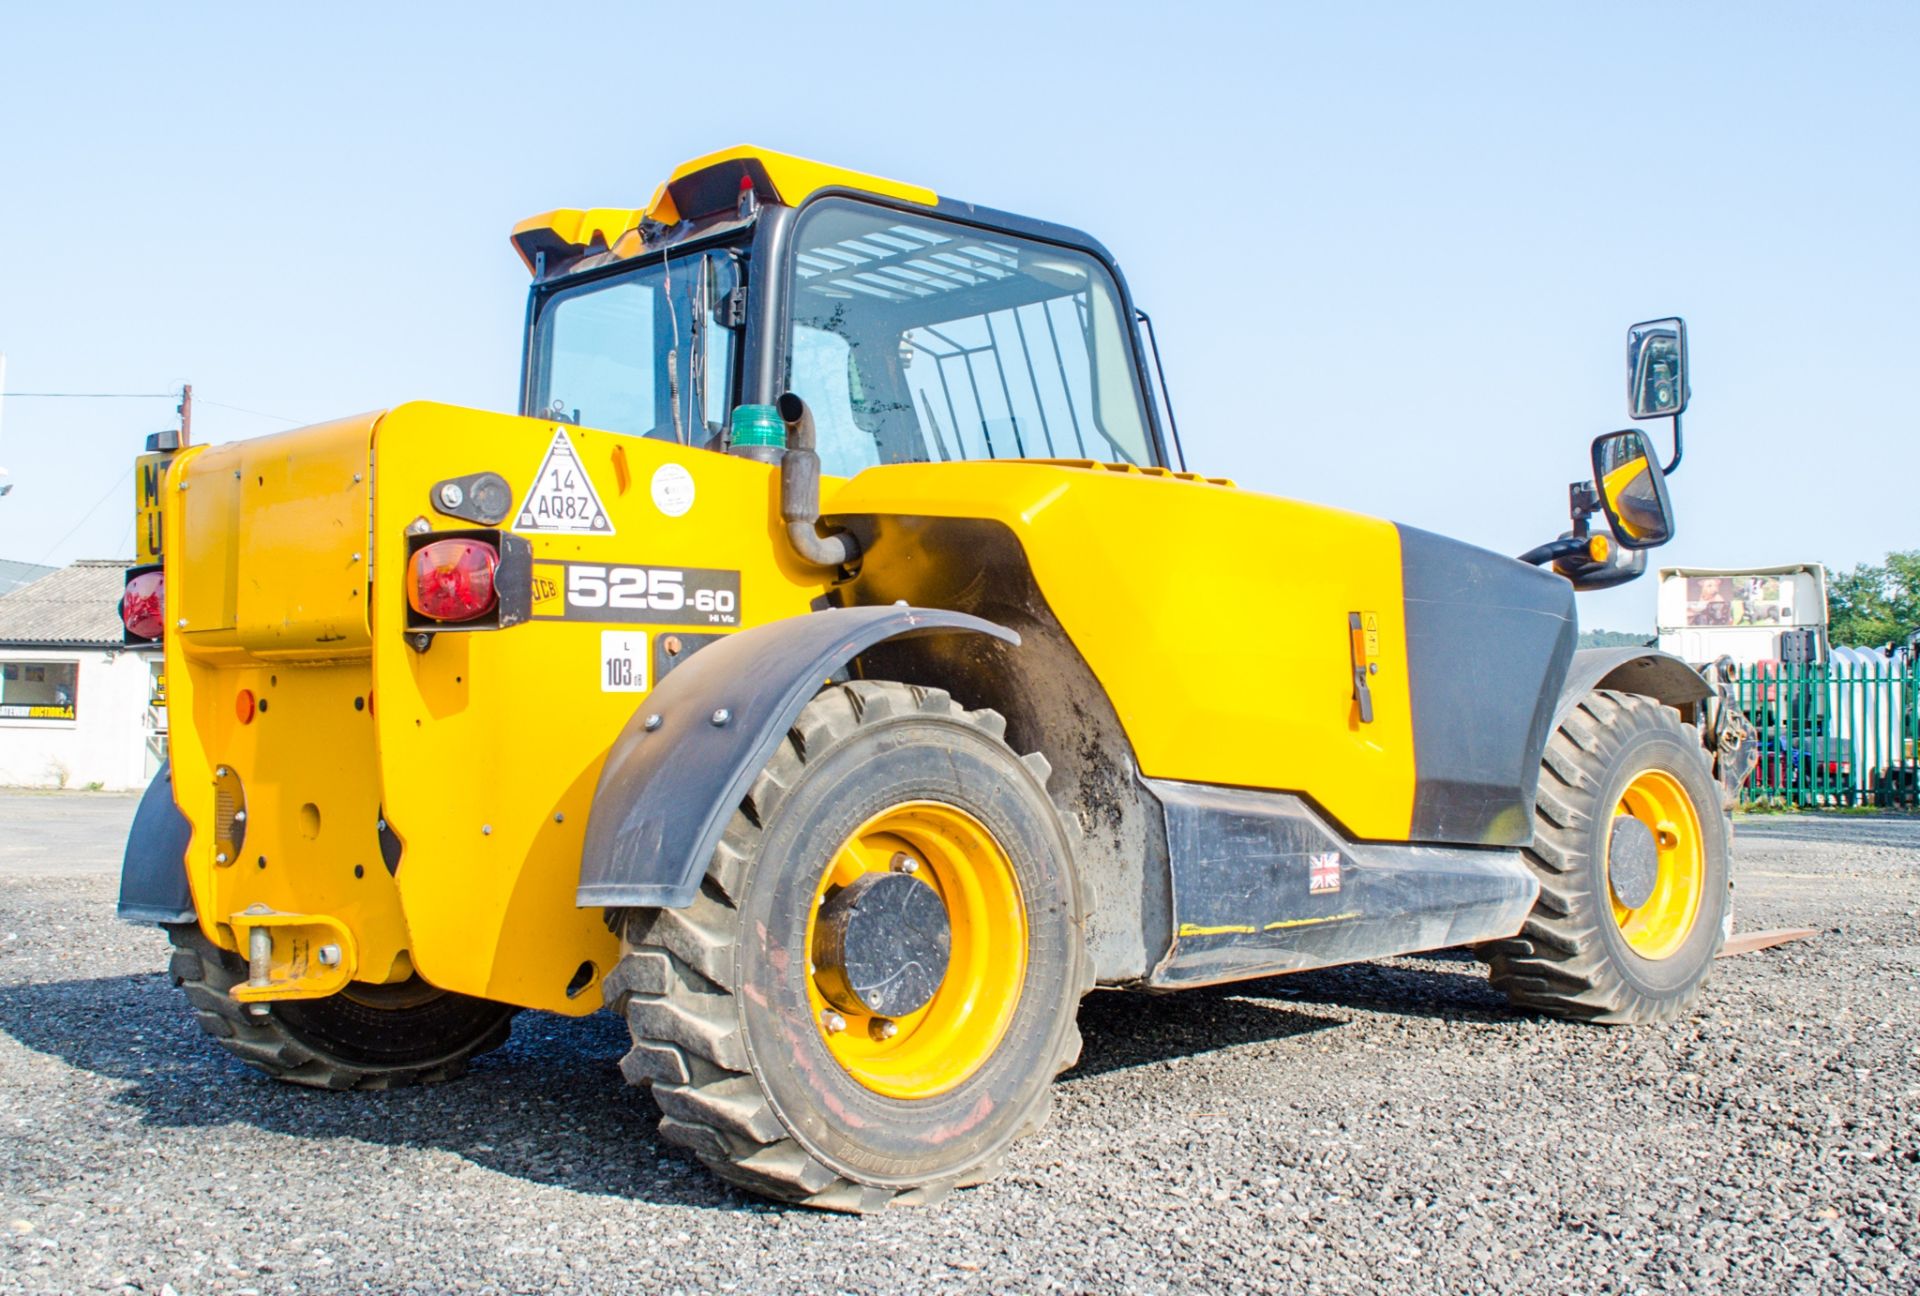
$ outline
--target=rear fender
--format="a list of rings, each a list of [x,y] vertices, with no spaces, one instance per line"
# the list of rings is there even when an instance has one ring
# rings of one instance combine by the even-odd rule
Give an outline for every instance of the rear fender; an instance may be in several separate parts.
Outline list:
[[[137,923],[188,923],[196,920],[196,913],[184,861],[191,835],[191,827],[174,803],[169,763],[163,765],[142,798],[131,827],[125,851],[117,913],[122,920]]]
[[[596,787],[585,835],[576,904],[581,907],[683,907],[692,901],[727,822],[800,713],[828,678],[865,650],[886,640],[932,635],[983,635],[1018,645],[1020,636],[1001,625],[967,614],[899,605],[833,609],[765,624],[716,640],[662,678],[613,744]]]

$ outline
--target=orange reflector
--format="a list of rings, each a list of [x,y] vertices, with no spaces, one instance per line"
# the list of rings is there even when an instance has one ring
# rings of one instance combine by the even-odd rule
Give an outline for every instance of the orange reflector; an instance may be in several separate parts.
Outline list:
[[[253,718],[255,711],[255,697],[251,690],[242,689],[236,694],[235,705],[235,710],[237,718],[241,724],[249,724]]]
[[[1611,541],[1607,536],[1600,534],[1595,534],[1589,537],[1588,549],[1589,557],[1593,562],[1600,563],[1608,561],[1611,550]]]

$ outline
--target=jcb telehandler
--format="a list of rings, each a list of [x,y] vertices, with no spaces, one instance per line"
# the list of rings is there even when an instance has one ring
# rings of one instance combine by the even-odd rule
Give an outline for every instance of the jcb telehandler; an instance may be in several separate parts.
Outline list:
[[[131,636],[163,639],[171,698],[172,762],[144,801],[127,850],[120,914],[168,930],[174,977],[211,1037],[269,1075],[317,1088],[374,1088],[450,1077],[505,1039],[516,1010],[621,1013],[633,1036],[622,1070],[659,1104],[662,1133],[734,1183],[779,1199],[859,1211],[983,1180],[1046,1114],[1050,1082],[1079,1056],[1076,1005],[1093,986],[1172,990],[1443,947],[1471,946],[1517,1005],[1598,1023],[1662,1021],[1692,1002],[1730,923],[1729,840],[1706,682],[1678,660],[1647,650],[1576,652],[1575,591],[1629,580],[1674,528],[1661,464],[1640,429],[1599,437],[1566,534],[1517,560],[1406,526],[1252,492],[1184,469],[1147,325],[1109,253],[1085,234],[757,148],[735,148],[679,167],[643,210],[559,210],[521,223],[512,240],[532,273],[520,415],[418,403],[225,446],[149,446],[144,553],[121,606]],[[1633,417],[1678,419],[1687,401],[1685,332],[1677,318],[1635,327],[1628,350]]]

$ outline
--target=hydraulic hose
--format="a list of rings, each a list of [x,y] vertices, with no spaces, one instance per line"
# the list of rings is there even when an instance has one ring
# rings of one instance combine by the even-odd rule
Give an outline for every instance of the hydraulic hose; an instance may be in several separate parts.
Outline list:
[[[816,449],[816,436],[812,416],[803,399],[789,391],[778,399],[778,409],[787,431],[787,447],[781,460],[780,510],[792,548],[806,561],[823,567],[838,567],[858,559],[861,547],[853,536],[843,531],[824,537],[818,533],[820,464]]]

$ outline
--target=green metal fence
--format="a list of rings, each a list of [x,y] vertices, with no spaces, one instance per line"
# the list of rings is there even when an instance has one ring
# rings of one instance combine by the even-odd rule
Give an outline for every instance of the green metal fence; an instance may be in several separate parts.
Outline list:
[[[1920,799],[1920,681],[1911,661],[1877,659],[1863,652],[1855,660],[1834,659],[1818,667],[1767,663],[1737,667],[1731,680],[1738,706],[1758,730],[1759,762],[1741,790],[1742,802],[1814,807],[1852,806],[1915,807]]]

